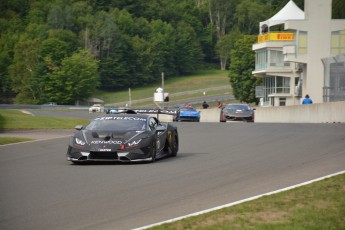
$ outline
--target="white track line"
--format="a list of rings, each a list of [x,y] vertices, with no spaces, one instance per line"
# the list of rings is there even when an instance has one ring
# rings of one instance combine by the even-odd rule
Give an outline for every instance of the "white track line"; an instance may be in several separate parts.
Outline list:
[[[251,197],[241,200],[223,205],[219,206],[209,209],[193,213],[168,220],[137,228],[133,229],[134,230],[140,230],[147,229],[152,227],[161,225],[167,223],[169,223],[184,219],[190,217],[196,216],[207,213],[224,208],[230,207],[239,204],[257,199],[262,197],[265,196],[274,194],[289,190],[306,185],[329,178],[335,176],[345,173],[345,171],[342,171],[322,177],[291,186],[281,189],[263,194]]]

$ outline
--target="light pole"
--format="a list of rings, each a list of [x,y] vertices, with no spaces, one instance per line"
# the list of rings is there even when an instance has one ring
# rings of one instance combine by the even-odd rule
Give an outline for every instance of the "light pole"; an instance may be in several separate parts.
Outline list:
[[[162,72],[162,92],[163,96],[162,94],[163,98],[163,101],[162,104],[163,102],[162,106],[163,110],[164,108],[164,103],[165,99],[164,94],[164,72]]]

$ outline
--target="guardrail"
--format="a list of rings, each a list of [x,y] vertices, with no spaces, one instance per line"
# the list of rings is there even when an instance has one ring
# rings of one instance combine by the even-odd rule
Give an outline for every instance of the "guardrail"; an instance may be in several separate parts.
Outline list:
[[[332,102],[315,104],[305,105],[286,106],[274,107],[256,107],[255,114],[255,122],[264,123],[345,123],[345,101],[341,101],[337,102]],[[1,104],[0,109],[53,109],[80,110],[84,110],[88,111],[89,107],[85,106],[53,106],[31,105],[9,105]],[[210,108],[208,109],[198,109],[201,114],[201,122],[220,122],[220,109],[216,108]]]
[[[340,101],[338,102],[332,102],[315,104],[301,105],[290,106],[272,107],[260,107],[256,108],[255,115],[255,122],[280,123],[345,123],[345,101]]]

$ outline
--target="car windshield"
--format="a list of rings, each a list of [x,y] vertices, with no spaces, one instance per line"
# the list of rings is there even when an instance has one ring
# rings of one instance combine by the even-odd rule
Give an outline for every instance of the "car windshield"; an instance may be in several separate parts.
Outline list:
[[[146,119],[142,120],[93,120],[90,124],[86,126],[85,130],[93,130],[112,131],[120,131],[141,130],[145,130],[146,128]]]
[[[243,110],[250,110],[249,106],[245,105],[228,105],[227,104],[226,109],[230,109]]]

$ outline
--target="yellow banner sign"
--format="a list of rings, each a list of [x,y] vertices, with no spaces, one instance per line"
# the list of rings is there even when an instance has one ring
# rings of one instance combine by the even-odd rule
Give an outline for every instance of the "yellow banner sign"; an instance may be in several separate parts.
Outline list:
[[[295,35],[296,34],[287,32],[283,33],[274,32],[274,33],[265,34],[258,36],[258,43],[268,41],[291,41],[295,39]]]

